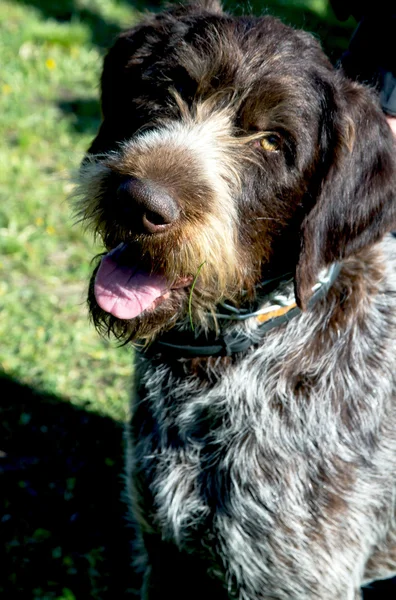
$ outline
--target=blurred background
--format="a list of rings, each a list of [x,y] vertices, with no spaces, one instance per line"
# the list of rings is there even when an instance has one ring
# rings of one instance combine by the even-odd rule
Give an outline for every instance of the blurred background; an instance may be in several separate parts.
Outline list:
[[[0,527],[0,597],[55,600],[132,598],[136,583],[129,567],[129,551],[133,533],[127,522],[125,505],[121,502],[123,426],[128,414],[128,398],[132,372],[132,351],[100,338],[88,320],[85,299],[92,256],[101,250],[73,219],[69,198],[74,174],[99,124],[98,83],[103,55],[119,31],[135,23],[143,10],[160,10],[157,2],[117,0],[2,0],[0,4]],[[251,9],[258,14],[267,11],[281,17],[285,22],[312,31],[320,40],[334,63],[346,47],[355,24],[353,19],[340,24],[325,0],[272,0],[260,2],[225,2],[225,6],[239,13]],[[367,598],[384,598],[387,592],[383,585],[367,592]]]

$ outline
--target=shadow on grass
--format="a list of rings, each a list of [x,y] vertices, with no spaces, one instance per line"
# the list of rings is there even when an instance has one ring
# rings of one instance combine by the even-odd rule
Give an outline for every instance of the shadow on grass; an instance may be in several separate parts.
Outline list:
[[[58,107],[69,121],[71,127],[78,133],[89,133],[93,138],[96,134],[101,122],[101,115],[99,99],[74,98],[58,101]]]
[[[69,403],[56,397],[36,391],[0,374],[0,536],[0,596],[6,598],[23,598],[35,600],[105,600],[137,598],[136,590],[139,583],[130,566],[134,533],[126,520],[126,507],[120,499],[122,495],[123,445],[122,426],[105,417],[75,407]],[[376,584],[364,591],[364,600],[382,600],[395,596],[396,580]]]
[[[131,598],[137,583],[129,566],[133,533],[126,519],[127,508],[121,500],[123,460],[122,426],[105,417],[77,408],[65,401],[50,395],[40,393],[0,374],[0,537],[0,597],[55,600]]]
[[[105,19],[99,14],[87,8],[79,7],[74,0],[13,0],[17,3],[32,6],[40,11],[44,17],[56,20],[62,22],[67,22],[77,18],[89,26],[91,30],[91,38],[93,43],[98,46],[104,48],[108,46],[120,31],[120,28],[118,24]]]
[[[52,19],[62,22],[68,22],[77,19],[90,27],[91,31],[91,39],[93,43],[101,48],[107,48],[113,41],[116,36],[121,30],[120,25],[110,20],[104,18],[97,12],[87,7],[83,7],[74,0],[13,0],[17,3],[32,6],[40,11],[44,18]],[[158,2],[155,0],[144,2],[144,0],[129,1],[119,3],[129,5],[139,10],[155,10],[158,6]],[[125,29],[129,24],[125,23]]]

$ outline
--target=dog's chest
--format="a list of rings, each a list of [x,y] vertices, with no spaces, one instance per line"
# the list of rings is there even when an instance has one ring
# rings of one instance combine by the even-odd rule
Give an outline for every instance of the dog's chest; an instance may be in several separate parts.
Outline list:
[[[365,449],[370,453],[385,408],[384,403],[392,394],[389,373],[391,358],[386,350],[382,350],[376,369],[372,369],[360,346],[354,354],[353,364],[349,364],[340,354],[345,344],[324,353],[320,359],[310,357],[307,347],[312,334],[303,323],[300,329],[305,332],[305,344],[297,321],[291,344],[290,336],[268,335],[265,347],[226,371],[214,385],[204,384],[193,377],[177,377],[169,366],[146,364],[142,380],[141,400],[136,406],[133,420],[137,473],[146,492],[145,505],[150,507],[148,517],[163,537],[177,542],[180,547],[187,547],[198,540],[212,544],[210,538],[229,539],[230,523],[239,523],[244,539],[251,544],[268,537],[272,529],[284,520],[285,530],[300,532],[302,521],[308,529],[326,505],[337,502],[338,495],[331,483],[335,476],[351,478],[351,462],[360,461]],[[373,344],[370,348],[371,364],[374,359]],[[353,437],[349,416],[353,416]]]
[[[193,531],[212,528],[214,515],[220,510],[228,510],[233,497],[234,477],[240,480],[244,455],[255,434],[257,416],[253,407],[246,406],[246,396],[249,385],[249,380],[240,380],[231,373],[212,386],[204,385],[193,378],[182,380],[175,379],[166,368],[146,372],[144,379],[144,397],[136,408],[134,422],[137,429],[135,453],[140,472],[145,480],[144,487],[150,489],[154,520],[164,536],[185,544]]]
[[[194,379],[176,380],[166,368],[147,371],[144,378],[145,394],[135,413],[136,457],[144,488],[150,490],[151,520],[165,538],[174,540],[182,547],[189,547],[191,541],[214,535],[220,537],[226,521],[241,523],[247,536],[264,538],[282,514],[294,515],[295,520],[308,519],[308,509],[329,501],[314,490],[321,473],[336,455],[340,459],[347,450],[340,447],[343,425],[336,420],[331,399],[325,397],[325,388],[312,392],[307,378],[290,389],[290,379],[283,377],[279,361],[269,359],[265,362],[250,361],[244,366],[232,370],[215,385],[201,388]],[[320,396],[321,411],[315,409],[316,396]]]

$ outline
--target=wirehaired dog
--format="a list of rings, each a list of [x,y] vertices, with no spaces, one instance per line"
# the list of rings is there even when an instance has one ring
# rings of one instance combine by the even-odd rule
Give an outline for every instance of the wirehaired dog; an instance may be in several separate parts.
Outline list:
[[[289,28],[273,17],[231,17],[214,0],[172,8],[121,34],[105,59],[102,80],[103,122],[81,168],[79,213],[100,234],[106,249],[92,277],[89,295],[90,312],[98,329],[141,347],[137,359],[138,380],[129,432],[128,489],[139,532],[143,598],[273,600],[356,600],[364,583],[396,572],[395,486],[396,446],[396,241],[388,234],[395,224],[396,157],[394,140],[374,94],[333,68],[312,35]]]

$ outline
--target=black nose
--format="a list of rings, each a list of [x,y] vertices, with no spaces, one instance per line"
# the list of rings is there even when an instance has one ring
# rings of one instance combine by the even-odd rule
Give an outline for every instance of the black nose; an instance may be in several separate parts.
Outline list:
[[[170,228],[178,219],[180,214],[180,210],[176,201],[159,185],[153,182],[132,177],[128,177],[119,186],[117,192],[118,205],[123,215],[128,217],[134,222],[130,223],[139,230],[150,233],[157,233],[162,232]]]

